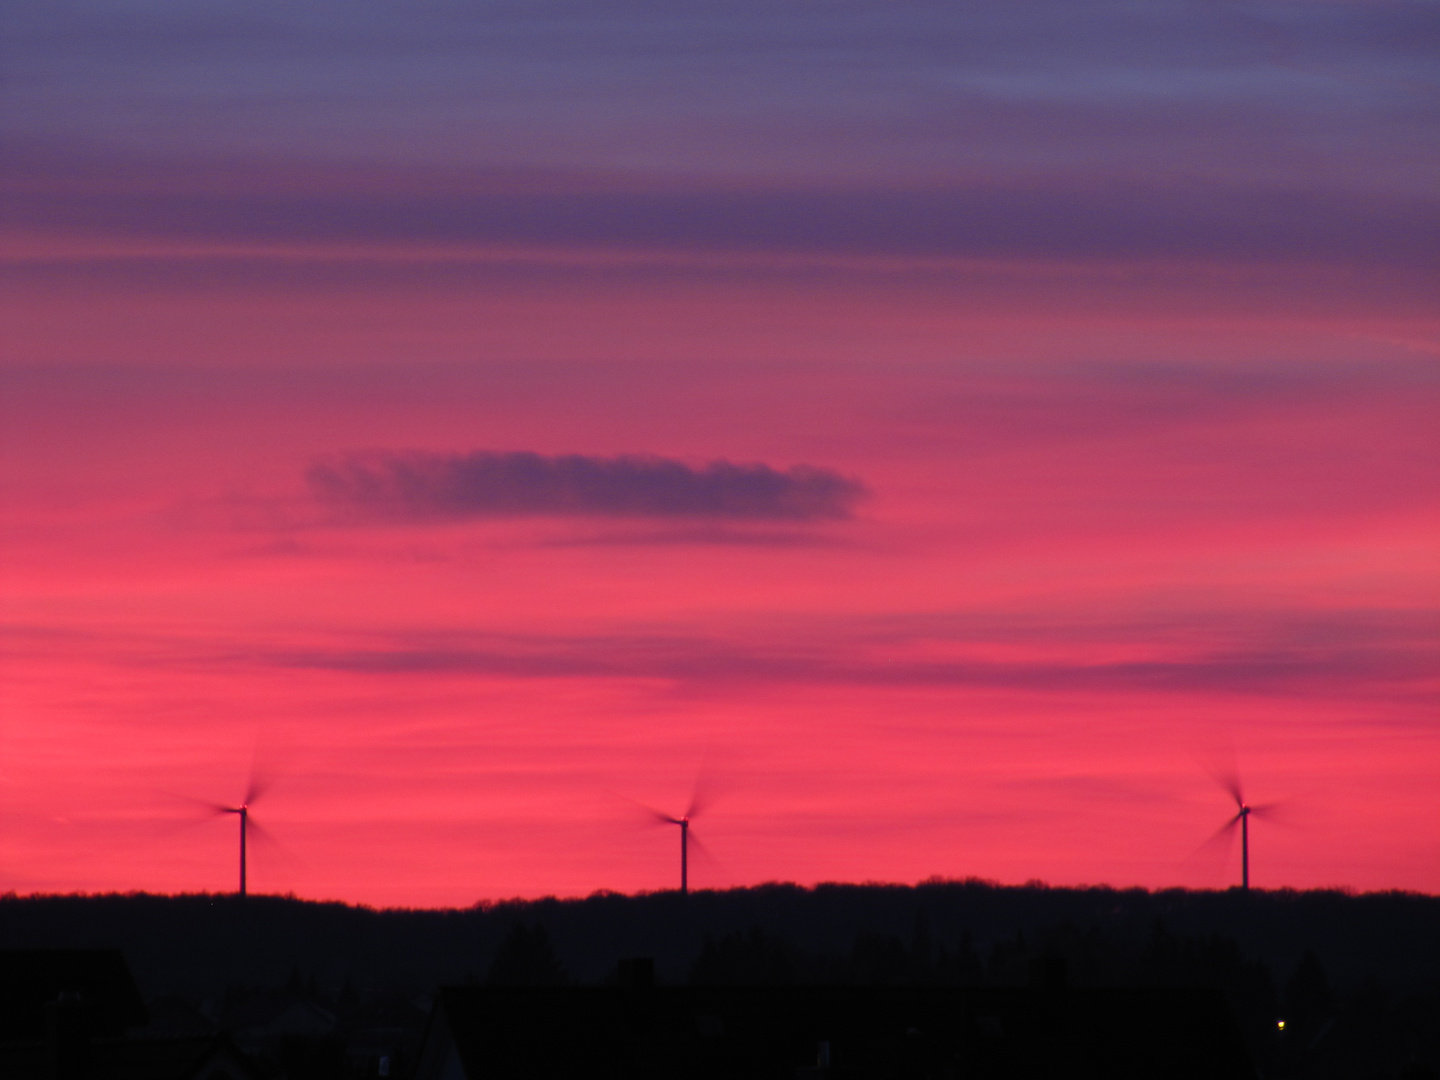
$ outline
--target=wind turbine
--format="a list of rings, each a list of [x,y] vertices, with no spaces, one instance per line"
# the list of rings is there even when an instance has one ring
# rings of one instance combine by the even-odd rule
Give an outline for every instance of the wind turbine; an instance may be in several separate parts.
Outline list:
[[[247,896],[247,845],[248,833],[253,829],[258,837],[269,835],[258,824],[250,820],[251,807],[264,793],[270,784],[253,770],[244,797],[238,806],[229,806],[222,804],[206,804],[213,813],[218,816],[229,814],[237,815],[239,822],[239,882],[238,895],[242,897]]]
[[[698,780],[690,804],[684,813],[678,817],[670,815],[647,806],[644,808],[658,824],[678,825],[680,832],[680,892],[682,896],[688,895],[688,849],[690,841],[690,826],[693,818],[699,815],[704,807],[700,784]],[[703,847],[697,839],[695,843],[698,849],[703,851]]]
[[[1256,805],[1252,806],[1245,801],[1238,774],[1232,772],[1222,775],[1216,775],[1215,779],[1224,788],[1234,801],[1237,809],[1235,816],[1225,823],[1212,838],[1212,842],[1220,838],[1231,836],[1236,825],[1240,825],[1242,842],[1242,890],[1248,891],[1250,882],[1249,863],[1249,821],[1251,816],[1265,816],[1275,809],[1275,804]]]

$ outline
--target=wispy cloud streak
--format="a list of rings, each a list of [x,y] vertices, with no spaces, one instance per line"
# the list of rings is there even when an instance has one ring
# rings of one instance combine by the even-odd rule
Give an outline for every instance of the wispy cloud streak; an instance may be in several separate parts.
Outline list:
[[[1327,613],[1185,613],[1168,619],[1094,625],[1054,616],[988,616],[983,613],[836,617],[823,628],[805,620],[789,622],[783,634],[729,637],[687,628],[649,632],[618,626],[609,632],[551,633],[428,631],[305,635],[284,642],[67,634],[37,624],[0,627],[18,651],[46,653],[59,649],[97,652],[129,667],[334,672],[374,678],[645,681],[711,689],[791,685],[951,690],[982,689],[1071,694],[1267,695],[1430,702],[1440,689],[1434,612],[1356,610]]]
[[[193,190],[174,191],[172,178],[156,174],[148,190],[126,192],[85,186],[66,192],[64,182],[45,172],[30,175],[0,172],[0,226],[195,243],[446,245],[510,248],[916,258],[1149,259],[1317,261],[1427,269],[1440,232],[1440,203],[1432,198],[1357,196],[1282,186],[1115,185],[979,183],[891,190],[668,190],[639,181],[629,191],[585,190],[585,177],[551,177],[540,192],[483,191],[487,178],[478,174],[460,191],[427,190],[415,176],[391,191],[345,191],[344,175],[314,180],[311,190],[214,192],[214,177],[192,176]]]
[[[699,467],[655,456],[601,457],[575,454],[550,457],[531,452],[477,452],[463,454],[376,452],[346,456],[313,465],[306,476],[314,496],[340,514],[362,520],[427,521],[543,515],[630,518],[687,518],[769,521],[809,521],[846,518],[864,490],[859,482],[831,470],[805,466],[782,470],[763,464],[736,464],[719,460]]]
[[[456,675],[526,679],[585,678],[658,680],[695,685],[784,684],[839,686],[876,686],[946,689],[982,688],[1040,692],[1305,695],[1421,691],[1436,684],[1436,674],[1429,653],[1414,649],[1363,649],[1219,651],[1171,657],[1112,660],[1001,661],[962,658],[942,660],[869,656],[846,649],[824,653],[751,650],[719,642],[693,641],[595,641],[570,648],[501,643],[463,647],[285,650],[251,658],[266,666],[383,675]]]

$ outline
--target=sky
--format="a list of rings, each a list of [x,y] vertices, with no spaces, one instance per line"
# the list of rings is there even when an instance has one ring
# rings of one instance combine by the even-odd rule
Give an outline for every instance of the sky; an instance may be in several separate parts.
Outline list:
[[[10,0],[0,21],[0,891],[189,892],[235,888],[237,818],[212,812],[254,792],[251,891],[416,907],[676,887],[680,830],[654,820],[696,806],[691,887],[978,877],[1008,883],[1223,888],[1240,878],[1229,781],[1271,812],[1251,822],[1252,883],[1260,887],[1440,890],[1440,137],[1440,21],[1431,3],[1317,0],[978,3],[973,0],[253,1]]]

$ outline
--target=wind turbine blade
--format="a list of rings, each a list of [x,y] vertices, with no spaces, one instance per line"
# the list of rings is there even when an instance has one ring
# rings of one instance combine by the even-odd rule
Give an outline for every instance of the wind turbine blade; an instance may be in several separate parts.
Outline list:
[[[292,869],[300,863],[294,851],[276,837],[272,832],[255,821],[253,815],[247,815],[247,834],[251,850],[250,869],[251,891],[258,892],[255,886],[256,852],[262,850],[268,853],[261,861],[261,870],[266,870],[265,878],[273,879],[278,868],[285,867]]]
[[[222,805],[170,792],[158,792],[151,827],[157,835],[172,837],[188,830],[202,828],[212,821],[227,815],[228,809]]]
[[[233,808],[213,801],[200,799],[190,796],[167,792],[163,792],[166,799],[186,804],[190,807],[204,811],[206,817],[219,816],[233,812]]]
[[[1287,809],[1288,803],[1284,800],[1253,806],[1251,808],[1251,814],[1282,825],[1291,824],[1290,817]]]
[[[1186,861],[1190,861],[1198,858],[1203,854],[1221,849],[1228,852],[1233,845],[1236,826],[1240,823],[1242,815],[1236,814],[1223,825],[1203,843],[1193,851]]]
[[[641,802],[636,802],[631,799],[645,813],[654,825],[680,825],[680,818],[674,818],[663,811],[659,811],[652,806],[648,806]]]
[[[636,803],[635,805],[645,812],[654,824],[676,825],[681,824],[681,819],[672,816],[661,811],[648,806],[644,804]]]
[[[1180,865],[1199,871],[1210,885],[1218,884],[1227,878],[1235,858],[1235,840],[1242,815],[1238,814],[1228,820],[1213,834],[1186,857]]]
[[[716,781],[715,771],[709,759],[711,755],[707,754],[707,759],[698,771],[685,817],[692,819],[706,811],[714,802],[720,791]]]
[[[255,821],[253,816],[247,816],[247,823],[248,833],[251,841],[272,852],[280,855],[285,862],[293,863],[297,858],[294,852],[272,832]]]
[[[714,870],[719,870],[719,876],[728,875],[728,871],[722,861],[715,855],[713,851],[698,838],[693,827],[688,830],[688,843],[692,853],[692,867],[696,860],[702,861]]]
[[[255,820],[254,815],[246,815],[246,826],[249,837],[264,844],[278,847],[282,846],[272,833]]]
[[[699,838],[692,827],[688,832],[688,844],[691,850],[709,859],[713,860],[714,857],[708,848]]]
[[[260,771],[257,767],[253,767],[247,786],[242,805],[248,806],[252,805],[264,795],[273,782],[273,778],[269,775]]]
[[[680,819],[626,796],[616,795],[637,809],[648,819],[650,824],[656,824],[677,825],[681,823]]]
[[[1212,772],[1212,777],[1231,797],[1237,806],[1244,805],[1243,790],[1238,771],[1231,769],[1218,769]]]
[[[1210,745],[1209,750],[1200,756],[1200,763],[1218,786],[1227,792],[1238,808],[1245,803],[1239,762],[1233,738],[1224,731],[1212,733],[1212,737],[1219,736]]]
[[[713,791],[707,777],[702,774],[696,781],[689,804],[683,816],[687,819],[692,819],[701,814],[710,803]]]

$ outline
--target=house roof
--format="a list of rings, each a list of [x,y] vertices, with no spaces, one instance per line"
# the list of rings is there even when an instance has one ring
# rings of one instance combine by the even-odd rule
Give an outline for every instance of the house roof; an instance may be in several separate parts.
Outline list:
[[[850,1078],[940,1075],[999,1076],[1046,1074],[1113,1077],[1248,1078],[1254,1076],[1231,1013],[1219,992],[1199,989],[1045,989],[917,987],[666,987],[639,989],[589,987],[525,988],[459,987],[442,989],[421,1056],[417,1080],[570,1077],[601,1072],[644,1077],[798,1077],[828,1062],[830,1070]]]
[[[117,1033],[124,1027],[143,1025],[148,1020],[143,1001],[120,951],[112,949],[0,949],[0,1041],[40,1040],[45,1034],[47,1007],[66,995],[83,1009],[88,1027],[96,1034]]]
[[[220,1016],[220,1026],[247,1036],[277,1036],[285,1034],[325,1034],[335,1029],[337,1021],[335,1015],[318,1004],[291,995],[287,992],[259,991],[243,996]]]
[[[131,1038],[95,1041],[86,1047],[80,1075],[98,1080],[259,1080],[262,1075],[233,1045],[223,1033],[204,1037],[186,1038]],[[54,1080],[56,1073],[50,1049],[41,1043],[0,1044],[0,1075],[9,1080]]]

